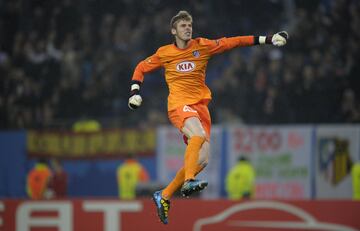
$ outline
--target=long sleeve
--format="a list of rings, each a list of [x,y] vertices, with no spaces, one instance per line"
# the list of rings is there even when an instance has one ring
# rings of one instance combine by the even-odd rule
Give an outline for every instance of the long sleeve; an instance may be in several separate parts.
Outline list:
[[[155,70],[163,66],[157,54],[155,53],[154,55],[150,56],[144,60],[140,62],[139,62],[134,71],[132,78],[132,80],[143,82],[144,78],[144,74]]]
[[[214,40],[212,40],[201,38],[200,42],[208,46],[209,51],[210,55],[218,54],[236,47],[245,46],[250,46],[255,45],[255,43],[254,36],[250,35],[251,36],[239,36],[226,38],[226,37],[220,39]]]

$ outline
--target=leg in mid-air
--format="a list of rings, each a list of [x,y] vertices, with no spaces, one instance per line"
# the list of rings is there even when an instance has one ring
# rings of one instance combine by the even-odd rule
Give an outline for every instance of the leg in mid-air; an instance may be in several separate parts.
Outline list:
[[[196,180],[194,177],[204,169],[208,162],[210,147],[209,141],[210,127],[210,116],[206,106],[203,106],[203,108],[197,111],[194,110],[188,111],[185,118],[178,117],[177,113],[175,117],[180,121],[184,121],[181,126],[171,117],[170,119],[176,127],[181,128],[182,133],[186,136],[187,146],[184,159],[184,165],[177,173],[173,180],[162,190],[158,191],[153,194],[153,199],[157,208],[158,215],[162,223],[167,224],[168,222],[168,214],[170,207],[170,202],[169,200],[176,191],[181,187],[181,193],[185,196],[189,196],[194,192],[203,190],[208,184],[206,181]],[[200,123],[200,117],[202,117],[202,121]],[[202,113],[199,116],[198,112]],[[206,132],[204,129],[205,126]],[[203,123],[205,122],[203,127]]]
[[[188,145],[185,152],[184,165],[184,182],[181,188],[182,195],[188,197],[194,192],[200,191],[204,189],[209,183],[206,181],[195,179],[195,176],[206,166],[208,159],[209,151],[209,144],[206,140],[206,133],[198,117],[190,117],[185,120],[184,125],[182,131],[188,138]]]
[[[172,181],[170,182],[166,188],[162,190],[162,197],[166,199],[167,200],[169,200],[176,191],[184,184],[185,180],[185,170],[183,166],[181,169],[179,169],[176,175]],[[195,176],[203,170],[206,166],[208,162],[210,145],[208,141],[205,141],[202,146],[200,150],[199,160],[195,174]]]
[[[183,166],[177,173],[173,180],[166,186],[163,190],[157,191],[153,194],[153,199],[156,205],[158,215],[162,223],[167,224],[168,222],[168,214],[170,207],[170,199],[175,192],[182,186],[186,184],[184,184],[185,180],[185,169]],[[200,150],[198,162],[194,176],[201,172],[206,166],[208,162],[210,145],[208,141],[205,141],[202,146]],[[207,186],[207,182],[198,180],[194,181],[190,181],[187,185],[188,189],[187,188],[188,192],[186,192],[185,196],[191,196],[189,195],[196,191],[200,191]]]

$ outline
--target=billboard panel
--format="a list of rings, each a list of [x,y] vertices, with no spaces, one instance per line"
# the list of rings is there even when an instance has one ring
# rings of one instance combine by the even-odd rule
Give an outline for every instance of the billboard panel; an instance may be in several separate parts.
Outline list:
[[[360,153],[359,146],[360,137],[359,136],[360,131],[359,126],[347,125],[330,125],[328,126],[319,126],[316,130],[316,139],[314,160],[315,164],[316,194],[316,198],[337,198],[345,199],[343,198],[352,199],[352,189],[351,168],[354,162],[360,162],[359,153]]]
[[[244,156],[248,158],[256,170],[256,198],[266,198],[299,199],[311,197],[311,152],[312,128],[303,126],[299,127],[295,126],[255,126],[247,127],[233,127],[229,128],[227,165],[228,170],[234,165],[240,156]]]
[[[360,229],[360,221],[357,216],[360,212],[360,202],[344,201],[250,201],[202,200],[173,200],[172,207],[169,213],[169,224],[165,225],[160,222],[157,216],[155,207],[151,200],[144,200],[122,201],[109,199],[105,200],[96,200],[89,199],[85,200],[30,201],[12,200],[0,200],[0,231],[7,231],[130,231],[154,230],[159,231],[217,231],[221,230],[232,231],[275,231],[279,230],[288,231],[296,230],[301,231],[309,230],[316,231],[355,231]],[[333,211],[343,211],[337,214]]]

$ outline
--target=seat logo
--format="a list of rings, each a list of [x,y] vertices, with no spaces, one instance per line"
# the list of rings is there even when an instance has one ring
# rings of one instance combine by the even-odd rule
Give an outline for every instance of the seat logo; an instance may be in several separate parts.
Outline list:
[[[178,63],[176,66],[177,71],[182,72],[190,72],[194,70],[196,66],[194,62],[187,61],[183,61],[183,62]]]

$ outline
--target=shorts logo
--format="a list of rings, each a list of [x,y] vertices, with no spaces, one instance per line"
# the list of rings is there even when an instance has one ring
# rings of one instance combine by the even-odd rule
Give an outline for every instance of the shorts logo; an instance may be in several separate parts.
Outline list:
[[[176,66],[177,71],[182,72],[190,72],[194,70],[196,66],[194,62],[187,61],[183,61],[183,62],[178,63]]]
[[[183,107],[183,111],[186,112],[195,112],[196,114],[197,111],[186,105]]]

